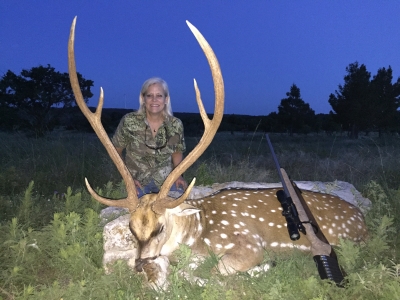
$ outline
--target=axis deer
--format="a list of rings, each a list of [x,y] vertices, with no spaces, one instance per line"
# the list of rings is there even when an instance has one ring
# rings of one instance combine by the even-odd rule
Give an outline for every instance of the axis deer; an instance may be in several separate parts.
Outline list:
[[[311,248],[306,238],[294,242],[288,237],[285,221],[281,214],[281,208],[276,196],[277,189],[230,189],[222,190],[202,199],[185,201],[195,183],[194,178],[186,191],[177,200],[167,196],[170,188],[180,174],[184,173],[204,152],[214,137],[223,117],[224,101],[224,84],[218,61],[210,46],[198,30],[188,22],[186,22],[204,52],[210,66],[215,90],[215,112],[211,121],[207,116],[200,97],[200,92],[194,79],[196,98],[205,129],[200,142],[168,176],[158,194],[147,194],[138,199],[133,179],[110,140],[101,123],[101,114],[103,103],[103,92],[101,88],[98,106],[94,114],[89,110],[83,99],[78,82],[74,56],[75,18],[71,27],[68,48],[69,71],[71,84],[79,107],[90,123],[121,175],[126,185],[127,197],[123,199],[113,200],[101,197],[92,188],[85,178],[87,188],[93,198],[105,205],[128,208],[130,215],[129,227],[131,232],[138,241],[139,249],[139,256],[136,260],[136,271],[145,271],[149,281],[157,284],[161,283],[166,268],[156,264],[161,261],[168,261],[168,256],[182,244],[190,245],[193,253],[199,256],[207,256],[210,250],[220,257],[217,268],[224,274],[230,274],[240,271],[245,271],[262,263],[264,249],[283,250],[294,247],[306,250]],[[358,208],[335,196],[307,191],[303,191],[303,195],[324,233],[331,244],[337,244],[340,236],[359,242],[367,233],[362,213]]]

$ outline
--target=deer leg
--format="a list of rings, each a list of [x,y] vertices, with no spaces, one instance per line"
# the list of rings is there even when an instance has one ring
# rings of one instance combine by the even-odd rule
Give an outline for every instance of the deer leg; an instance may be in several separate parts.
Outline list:
[[[264,254],[264,250],[261,244],[261,242],[253,238],[248,237],[244,235],[237,234],[233,240],[232,239],[234,246],[225,252],[221,258],[218,264],[218,268],[221,273],[225,275],[234,273],[238,272],[243,272],[248,270],[255,266],[259,265],[263,260]]]

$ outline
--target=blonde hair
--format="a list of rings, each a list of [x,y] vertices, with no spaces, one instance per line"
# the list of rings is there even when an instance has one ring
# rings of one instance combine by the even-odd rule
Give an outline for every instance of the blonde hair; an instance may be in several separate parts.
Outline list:
[[[165,116],[173,116],[172,110],[171,101],[169,93],[169,89],[167,83],[162,79],[157,77],[153,77],[148,79],[143,83],[140,93],[139,98],[139,108],[137,112],[139,113],[143,113],[143,115],[146,111],[145,104],[145,97],[144,99],[145,94],[150,86],[154,84],[160,84],[162,87],[164,91],[164,95],[166,98],[167,102],[165,105],[163,112]]]

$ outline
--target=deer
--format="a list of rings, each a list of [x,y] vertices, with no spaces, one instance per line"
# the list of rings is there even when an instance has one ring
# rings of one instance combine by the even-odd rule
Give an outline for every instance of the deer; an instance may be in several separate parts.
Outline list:
[[[85,177],[85,183],[90,195],[97,201],[107,206],[121,207],[129,209],[129,230],[138,242],[138,256],[135,262],[136,272],[144,272],[148,281],[160,286],[165,280],[170,256],[182,244],[188,245],[193,253],[199,257],[207,257],[211,251],[220,258],[216,268],[222,274],[227,275],[245,271],[262,264],[264,251],[272,250],[278,252],[294,248],[310,252],[310,243],[305,238],[294,241],[290,239],[287,233],[285,219],[282,215],[282,209],[276,196],[278,188],[251,189],[241,188],[229,188],[218,191],[209,196],[188,200],[189,195],[195,183],[195,177],[180,197],[173,198],[168,195],[169,190],[179,176],[185,172],[205,151],[213,139],[222,120],[224,109],[224,83],[219,63],[211,47],[197,28],[187,21],[186,22],[204,53],[210,67],[214,86],[215,99],[214,116],[210,119],[206,114],[196,80],[194,78],[194,88],[199,111],[204,124],[204,132],[198,144],[168,176],[158,192],[144,195],[138,199],[133,178],[113,145],[101,123],[101,114],[105,96],[101,87],[96,112],[91,112],[84,101],[78,82],[74,49],[76,16],[71,25],[68,47],[68,61],[70,81],[77,104],[89,122],[120,174],[126,186],[127,196],[122,199],[110,199],[100,196],[91,186]],[[302,190],[302,194],[323,233],[332,245],[338,245],[340,238],[349,239],[356,242],[363,240],[367,235],[367,230],[363,215],[359,208],[334,195]]]

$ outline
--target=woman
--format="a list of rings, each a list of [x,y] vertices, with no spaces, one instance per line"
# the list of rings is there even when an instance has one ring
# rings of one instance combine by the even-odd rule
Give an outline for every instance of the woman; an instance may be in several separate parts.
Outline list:
[[[122,118],[112,139],[114,146],[122,158],[125,149],[125,163],[134,179],[138,195],[140,197],[147,193],[158,192],[160,187],[170,172],[183,160],[183,153],[186,149],[183,132],[183,124],[178,118],[173,117],[170,100],[168,85],[163,79],[154,77],[145,81],[142,87],[139,98],[139,108],[137,112],[129,113]],[[180,187],[186,190],[187,184],[181,175],[170,190],[176,190]]]

